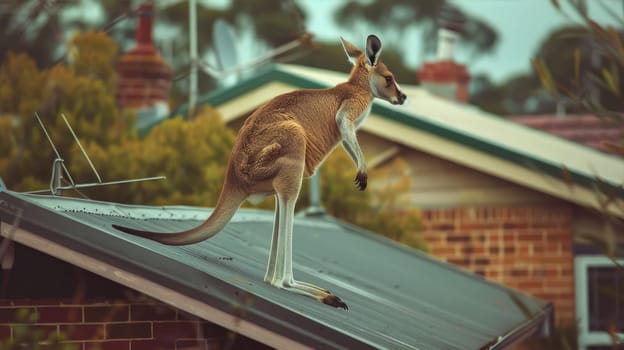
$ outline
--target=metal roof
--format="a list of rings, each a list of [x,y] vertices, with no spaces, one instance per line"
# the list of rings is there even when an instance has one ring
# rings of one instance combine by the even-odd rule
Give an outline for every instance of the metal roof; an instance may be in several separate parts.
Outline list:
[[[226,327],[263,343],[280,348],[363,349],[502,349],[523,337],[546,330],[552,321],[552,305],[508,288],[487,281],[482,278],[358,228],[330,218],[296,218],[295,223],[294,250],[295,277],[327,288],[343,299],[350,306],[348,311],[323,305],[312,299],[274,288],[263,282],[274,213],[241,209],[222,232],[208,241],[175,248],[113,230],[111,224],[165,231],[178,231],[195,225],[209,215],[210,209],[176,206],[155,207],[126,205],[62,197],[26,195],[0,188],[0,218],[3,236],[11,236],[14,240],[138,290],[209,321]]]

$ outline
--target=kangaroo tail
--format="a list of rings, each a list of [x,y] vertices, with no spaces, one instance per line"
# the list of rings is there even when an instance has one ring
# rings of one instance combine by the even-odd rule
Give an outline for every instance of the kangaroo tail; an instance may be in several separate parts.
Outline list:
[[[247,196],[244,192],[232,188],[225,184],[214,210],[208,218],[203,223],[198,226],[188,230],[174,233],[160,233],[140,230],[113,224],[113,228],[123,232],[157,241],[163,244],[170,245],[186,245],[196,243],[210,238],[220,232],[231,219]]]

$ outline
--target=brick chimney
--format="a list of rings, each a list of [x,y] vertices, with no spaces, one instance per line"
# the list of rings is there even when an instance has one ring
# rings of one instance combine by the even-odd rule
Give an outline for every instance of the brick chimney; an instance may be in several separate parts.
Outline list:
[[[134,110],[138,112],[137,128],[141,124],[148,123],[152,120],[159,120],[167,116],[169,112],[168,99],[172,78],[172,68],[162,59],[152,40],[153,10],[153,3],[149,1],[140,5],[138,13],[138,21],[136,33],[136,46],[117,60],[116,69],[119,77],[116,97],[118,105],[122,110]]]
[[[429,62],[425,62],[418,73],[418,78],[422,86],[431,92],[444,97],[464,103],[468,102],[468,85],[470,80],[470,76],[465,65],[454,62],[454,55],[455,47],[460,38],[463,31],[464,16],[460,11],[453,7],[447,6],[442,11],[439,21],[437,51],[437,56],[435,61]]]

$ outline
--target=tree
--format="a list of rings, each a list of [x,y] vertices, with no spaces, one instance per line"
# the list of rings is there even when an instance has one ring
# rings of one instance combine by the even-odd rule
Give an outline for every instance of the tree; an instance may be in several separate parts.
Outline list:
[[[622,72],[624,68],[624,50],[622,29],[600,24],[590,17],[585,0],[569,0],[573,12],[582,20],[582,27],[574,28],[578,34],[558,38],[562,41],[552,45],[564,48],[561,53],[563,62],[568,62],[568,69],[562,73],[560,65],[547,61],[547,52],[543,53],[546,57],[535,58],[533,65],[542,85],[556,100],[567,99],[575,102],[582,110],[596,115],[621,126],[624,122],[624,105],[622,101]],[[624,268],[616,259],[624,254],[619,243],[622,239],[622,220],[611,213],[614,207],[623,211],[621,196],[622,183],[616,185],[604,183],[599,174],[595,174],[594,184],[594,192],[599,205],[597,212],[603,220],[603,232],[581,232],[580,236],[586,240],[595,244],[612,260],[619,273],[623,272]],[[603,281],[595,299],[607,296],[615,299],[616,309],[621,307],[624,299],[620,298],[621,291],[609,286],[609,282]],[[604,331],[608,332],[613,350],[624,341],[621,337],[621,326],[613,319]],[[624,139],[620,142],[610,144],[611,152],[624,157]],[[565,14],[557,0],[552,0],[552,5]],[[566,176],[566,180],[570,185],[574,179]],[[566,339],[564,335],[560,335],[562,344]],[[617,18],[619,25],[623,23],[621,18]],[[563,174],[567,173],[567,169],[562,169]]]
[[[385,179],[396,178],[381,186],[371,186],[365,191],[357,191],[353,183],[354,170],[353,163],[341,147],[332,153],[320,168],[321,184],[321,197],[328,214],[372,231],[417,249],[426,250],[425,245],[418,234],[420,227],[420,212],[416,209],[412,208],[410,204],[402,195],[411,189],[411,180],[407,164],[400,158],[381,168],[370,170],[370,179]],[[309,196],[308,186],[304,186],[296,209],[301,210],[307,205]]]
[[[579,25],[572,25],[550,32],[537,49],[533,63],[535,70],[529,73],[516,76],[499,85],[487,84],[471,95],[471,102],[486,110],[501,115],[553,113],[560,107],[564,107],[567,113],[577,113],[590,111],[599,105],[606,109],[624,111],[624,104],[617,94],[613,93],[613,88],[620,90],[624,87],[624,74],[613,61],[603,55],[604,48],[596,47],[597,43],[590,27]],[[548,76],[548,84],[556,82],[556,90],[549,85],[543,85],[540,79]],[[606,74],[612,77],[611,85],[602,79]],[[590,100],[595,107],[588,106]]]
[[[3,2],[0,6],[0,61],[4,61],[8,56],[10,52],[23,52],[34,58],[37,64],[41,66],[48,66],[57,59],[58,55],[57,47],[61,44],[58,39],[61,32],[60,23],[61,11],[69,3],[65,1],[30,1],[11,0]]]
[[[49,181],[51,163],[55,156],[35,117],[36,111],[45,124],[60,153],[68,164],[72,163],[70,148],[74,147],[74,143],[61,116],[65,115],[79,136],[105,146],[123,136],[118,129],[111,129],[119,120],[114,95],[114,90],[109,82],[105,82],[97,76],[81,75],[89,72],[79,68],[83,61],[80,57],[73,61],[75,65],[58,64],[50,69],[39,69],[33,59],[24,54],[10,54],[0,69],[0,123],[10,126],[10,142],[5,142],[2,147],[6,147],[7,152],[2,154],[0,173],[7,184],[16,190],[32,190],[45,188]],[[116,50],[115,45],[111,40],[102,43],[102,57]],[[80,36],[75,39],[80,41]]]
[[[112,89],[115,87],[115,71],[113,68],[113,64],[117,57],[118,50],[117,46],[111,37],[101,31],[99,32],[87,32],[83,34],[75,34],[70,41],[68,45],[69,49],[69,61],[74,74],[99,80],[103,82],[107,88]]]
[[[180,117],[167,120],[153,128],[145,138],[128,138],[116,144],[106,145],[90,142],[85,145],[87,152],[103,178],[109,181],[142,178],[160,175],[166,176],[167,180],[142,182],[109,186],[105,188],[96,188],[82,191],[90,197],[117,202],[160,205],[171,204],[179,204],[201,206],[215,206],[223,182],[227,161],[235,136],[233,131],[226,127],[219,115],[213,109],[206,107],[193,120],[185,121]],[[94,176],[88,164],[84,161],[78,161],[71,164],[70,172],[83,181],[95,181]],[[73,157],[79,157],[79,149],[73,148]]]
[[[416,26],[423,29],[423,42],[428,50],[435,49],[436,41],[430,39],[436,36],[437,22],[443,14],[462,17],[464,21],[464,29],[465,33],[462,44],[472,49],[474,53],[480,54],[489,52],[494,49],[498,39],[496,31],[487,23],[475,17],[462,15],[457,12],[457,8],[451,5],[448,1],[432,0],[401,0],[364,2],[355,0],[350,0],[343,5],[335,15],[335,20],[337,24],[350,28],[355,28],[362,23],[369,23],[387,30],[393,30],[397,33],[403,33],[409,28]]]

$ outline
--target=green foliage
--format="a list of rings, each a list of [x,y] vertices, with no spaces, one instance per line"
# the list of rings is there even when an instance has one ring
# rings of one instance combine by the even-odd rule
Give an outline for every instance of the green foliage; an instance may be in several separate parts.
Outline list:
[[[219,195],[228,158],[235,137],[234,132],[225,126],[218,113],[206,106],[192,121],[186,121],[179,117],[168,120],[158,125],[143,139],[126,139],[106,147],[91,141],[84,146],[102,177],[108,181],[141,178],[162,175],[166,176],[167,180],[132,183],[85,190],[84,193],[97,199],[140,204],[179,204],[203,206],[214,206]],[[90,167],[86,161],[72,162],[70,170],[80,181],[94,180]],[[79,149],[74,147],[72,151],[75,158],[79,156]]]
[[[118,49],[112,38],[102,32],[89,32],[82,34],[75,34],[69,42],[69,57],[74,74],[101,80],[105,84],[107,88],[113,88],[115,83],[115,73],[113,63],[116,58]]]
[[[556,99],[562,101],[572,101],[575,105],[570,109],[574,111],[590,112],[612,119],[621,120],[622,116],[618,112],[624,112],[624,103],[620,95],[624,85],[624,35],[621,28],[616,28],[599,24],[589,17],[584,1],[570,3],[575,12],[584,21],[580,24],[568,27],[555,32],[545,41],[533,63],[534,70],[544,88]]]
[[[16,0],[5,0],[0,3],[1,12],[0,29],[0,61],[4,61],[11,51],[23,52],[34,58],[39,65],[49,65],[56,60],[55,53],[56,49],[60,43],[58,38],[62,37],[60,25],[60,10],[67,4],[63,2],[48,3]]]
[[[47,332],[37,328],[36,323],[39,317],[36,312],[32,312],[28,309],[20,309],[17,313],[17,321],[13,328],[13,337],[11,338],[0,340],[0,349],[9,350],[27,349],[32,350],[77,350],[80,345],[65,342],[66,338],[65,333],[58,333],[55,331]]]
[[[11,189],[26,191],[44,188],[49,181],[51,164],[55,156],[43,132],[35,118],[35,111],[39,114],[60,153],[68,164],[73,163],[71,148],[74,147],[74,142],[61,116],[65,115],[78,135],[83,138],[104,146],[116,142],[126,134],[115,127],[120,120],[114,97],[115,91],[110,81],[102,81],[102,74],[93,74],[80,75],[88,70],[81,59],[75,61],[83,66],[76,72],[73,68],[61,63],[49,69],[39,70],[32,59],[24,54],[10,54],[0,67],[0,124],[9,127],[2,130],[9,135],[0,144],[4,152],[0,154],[0,175]],[[99,37],[100,44],[92,55],[110,59],[111,53],[117,51],[113,41],[102,39],[100,34],[88,33],[86,38]],[[106,72],[110,79],[110,60],[106,69],[103,62],[98,70],[101,73]],[[74,38],[75,43],[85,39],[79,35]]]
[[[369,179],[389,179],[394,172],[399,174],[398,178],[381,187],[370,186],[366,191],[357,191],[353,181],[355,174],[353,163],[341,147],[330,155],[321,168],[321,188],[323,205],[328,214],[372,231],[417,249],[426,250],[425,245],[418,234],[420,227],[420,214],[418,210],[411,208],[410,204],[403,200],[402,194],[409,190],[411,183],[411,178],[407,170],[407,165],[400,159],[379,170],[371,170]],[[298,210],[302,209],[307,205],[309,196],[308,187],[304,185],[301,196],[298,202]]]
[[[621,96],[624,68],[624,50],[622,28],[616,28],[599,24],[589,17],[585,0],[574,1],[569,0],[572,9],[582,20],[581,26],[574,27],[573,32],[553,37],[555,47],[564,47],[566,50],[550,52],[555,57],[562,57],[559,61],[567,62],[568,68],[562,73],[560,65],[548,61],[548,54],[532,62],[543,87],[556,98],[564,98],[574,101],[585,111],[621,125],[624,121],[624,103]],[[624,254],[617,243],[621,238],[621,219],[614,215],[612,209],[622,211],[621,194],[622,183],[617,190],[605,185],[600,178],[601,174],[596,174],[593,186],[595,198],[604,223],[602,232],[583,234],[584,238],[601,248],[608,257],[614,258]],[[617,143],[608,143],[609,152],[624,157],[624,139]],[[567,175],[567,169],[562,169],[565,181],[571,186],[573,179]],[[560,11],[565,14],[557,1],[552,4]],[[614,15],[621,27],[623,20]],[[609,6],[603,5],[608,12]],[[595,65],[596,60],[601,65]],[[615,264],[621,268],[614,259]]]

